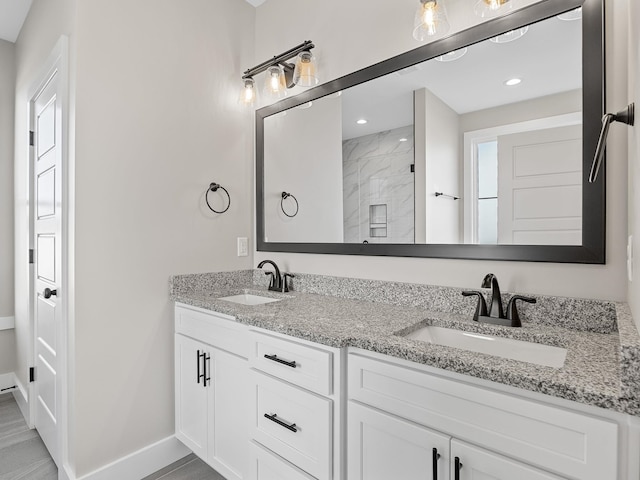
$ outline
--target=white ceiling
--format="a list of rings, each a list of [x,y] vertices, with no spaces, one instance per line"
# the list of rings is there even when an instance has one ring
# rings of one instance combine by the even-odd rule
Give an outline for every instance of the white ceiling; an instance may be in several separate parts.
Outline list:
[[[545,21],[532,25],[524,36],[510,43],[498,44],[488,41],[471,46],[463,57],[451,62],[428,61],[398,73],[391,74],[344,91],[343,96],[343,138],[347,139],[408,125],[413,123],[413,91],[425,87],[460,115],[471,112],[581,88],[582,81],[581,32],[581,21],[566,22],[553,17]],[[513,87],[504,86],[504,82],[513,77],[522,78],[522,83]],[[368,119],[367,125],[358,125],[354,122],[360,118]]]
[[[33,0],[0,0],[0,39],[14,43],[16,40],[31,6]]]

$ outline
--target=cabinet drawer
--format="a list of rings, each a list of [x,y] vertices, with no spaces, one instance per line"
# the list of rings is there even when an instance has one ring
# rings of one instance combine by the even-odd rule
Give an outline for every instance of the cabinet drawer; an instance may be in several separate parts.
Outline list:
[[[254,442],[250,442],[250,464],[248,480],[315,480],[314,478]]]
[[[332,423],[332,401],[263,374],[252,369],[251,373],[253,388],[252,398],[254,403],[251,430],[253,439],[320,480],[331,479]]]
[[[332,352],[293,341],[272,336],[254,331],[251,335],[251,341],[250,366],[292,383],[324,395],[332,395],[332,368],[333,356]]]
[[[410,368],[352,354],[348,358],[348,389],[350,398],[457,437],[572,479],[588,480],[617,477],[618,424],[603,419],[453,380]]]
[[[237,323],[232,317],[183,305],[177,304],[175,308],[175,331],[219,348],[248,359],[249,349],[248,328],[244,325]]]

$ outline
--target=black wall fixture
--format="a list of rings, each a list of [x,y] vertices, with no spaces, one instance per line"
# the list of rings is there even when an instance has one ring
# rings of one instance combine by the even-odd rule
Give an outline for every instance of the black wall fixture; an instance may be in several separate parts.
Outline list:
[[[209,209],[215,213],[220,214],[225,213],[229,208],[231,203],[231,199],[229,194],[227,190],[221,185],[217,183],[212,182],[207,189],[205,193],[205,200],[207,205]],[[226,206],[223,210],[215,210],[210,204],[208,196],[210,192],[218,192],[219,190],[223,191],[227,197]]]
[[[610,124],[614,122],[619,122],[630,126],[634,126],[634,120],[635,104],[631,103],[623,110],[615,114],[608,113],[603,116],[602,121],[602,129],[599,137],[595,154],[589,177],[589,182],[593,183],[596,181],[603,158]]]

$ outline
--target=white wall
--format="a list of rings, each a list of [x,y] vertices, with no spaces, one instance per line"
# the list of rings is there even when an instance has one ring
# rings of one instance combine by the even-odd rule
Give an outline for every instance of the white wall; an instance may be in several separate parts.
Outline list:
[[[253,137],[251,115],[237,105],[240,72],[253,64],[254,8],[238,0],[176,2],[169,0],[112,1],[36,0],[16,45],[18,104],[27,105],[26,89],[62,32],[71,36],[71,194],[74,199],[71,284],[67,294],[70,298],[70,357],[75,367],[70,373],[71,449],[68,461],[78,477],[174,433],[173,342],[172,304],[168,299],[168,277],[173,274],[241,269],[251,266],[250,257],[236,258],[236,236],[251,237]],[[16,117],[16,315],[18,338],[18,368],[23,384],[31,359],[26,258],[28,245],[26,111],[18,107]],[[204,202],[205,189],[214,180],[229,190],[233,204],[223,216],[210,213]]]
[[[636,1],[629,1],[630,9],[628,17],[629,32],[628,45],[628,99],[620,103],[615,109],[621,109],[627,103],[635,102],[636,111],[635,126],[631,128],[614,124],[611,130],[627,130],[629,137],[628,149],[629,173],[629,233],[633,235],[633,281],[628,284],[628,301],[637,324],[640,326],[640,164],[640,109],[640,4]]]
[[[514,262],[465,261],[459,260],[319,255],[255,252],[255,262],[270,257],[290,271],[402,281],[465,287],[476,287],[487,272],[496,273],[504,290],[617,300],[626,300],[626,285],[624,269],[627,221],[626,206],[627,198],[626,163],[609,161],[607,167],[607,264],[603,266]],[[270,0],[257,8],[256,29],[256,58],[263,59],[287,49],[306,38],[315,42],[323,82],[327,81],[419,46],[410,35],[416,1],[412,0],[389,2],[382,0],[324,1],[320,9],[315,2],[295,0]],[[620,79],[617,72],[626,71],[626,2],[607,0],[607,66],[608,72],[606,97],[610,106],[626,103],[626,78]],[[613,130],[607,149],[611,158],[625,158],[626,138],[622,132]],[[469,26],[473,20],[469,17],[460,17],[455,12],[468,6],[468,2],[450,3],[449,13],[453,31]],[[288,20],[286,29],[273,29],[273,25],[286,16]]]
[[[343,219],[334,212],[343,210],[342,167],[342,113],[340,97],[326,97],[303,109],[295,108],[288,111],[265,119],[265,173],[264,184],[265,206],[265,240],[273,242],[343,242]],[[283,190],[295,196],[298,202],[298,213],[292,219],[283,213],[281,204]],[[289,216],[295,213],[295,202],[289,198],[282,203]],[[319,129],[310,127],[311,120],[327,127]],[[283,130],[290,133],[286,138],[279,138],[278,132]]]
[[[236,236],[251,237],[253,136],[250,115],[237,104],[240,72],[251,66],[254,8],[239,0],[193,0],[178,2],[171,0],[96,0],[78,3],[78,43],[76,157],[75,305],[76,379],[76,473],[80,475],[174,433],[173,334],[172,305],[168,298],[168,277],[173,274],[243,269],[251,266],[250,257],[236,258]],[[231,193],[232,207],[222,216],[208,211],[203,194],[212,180],[221,184]]]
[[[459,123],[459,115],[439,98],[425,88],[415,92],[415,110],[424,110],[424,131],[420,133],[425,144],[424,160],[416,158],[416,171],[425,176],[425,188],[423,192],[426,211],[426,224],[425,243],[447,244],[460,242],[460,220],[462,202],[443,196],[435,197],[435,191],[461,198],[462,166],[459,146],[461,134]],[[424,162],[424,168],[417,169],[418,164]],[[420,135],[416,132],[416,138]]]
[[[15,49],[14,44],[0,39],[0,318],[14,316],[14,275],[13,234],[13,171],[14,119],[15,65]],[[13,329],[0,330],[0,374],[13,372],[15,368],[15,335]]]
[[[500,106],[493,108],[481,110],[460,115],[460,128],[463,133],[502,125],[527,121],[582,111],[582,93],[579,89],[570,91]]]

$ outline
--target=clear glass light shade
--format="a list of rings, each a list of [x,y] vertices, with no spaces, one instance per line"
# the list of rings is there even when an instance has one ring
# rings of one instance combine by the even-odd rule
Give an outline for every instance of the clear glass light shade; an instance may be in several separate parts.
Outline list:
[[[275,65],[268,68],[266,72],[264,88],[264,92],[266,96],[272,99],[276,99],[285,97],[287,92],[286,80],[283,67],[279,65]]]
[[[575,9],[564,13],[559,15],[557,15],[557,18],[564,21],[571,21],[578,20],[582,18],[582,7],[579,7]]]
[[[310,51],[303,51],[297,56],[293,78],[294,84],[304,87],[309,87],[317,85],[319,83],[319,79],[317,75],[317,63],[315,57]]]
[[[526,34],[529,28],[530,27],[526,26],[521,28],[509,31],[497,36],[490,39],[491,42],[500,44],[502,43],[506,43],[514,41],[520,38]]]
[[[501,15],[512,8],[516,0],[478,0],[474,8],[475,14],[483,18],[487,18],[496,16]]]
[[[435,58],[435,60],[442,62],[449,62],[454,61],[461,58],[462,57],[467,53],[467,49],[465,46],[464,48],[452,51],[448,53]]]
[[[443,1],[429,0],[420,0],[415,16],[414,23],[413,37],[419,41],[424,41],[430,38],[439,37],[447,33],[450,27]]]
[[[257,94],[255,86],[255,82],[253,78],[247,78],[243,80],[243,86],[239,98],[239,103],[242,105],[251,106],[255,104]]]

